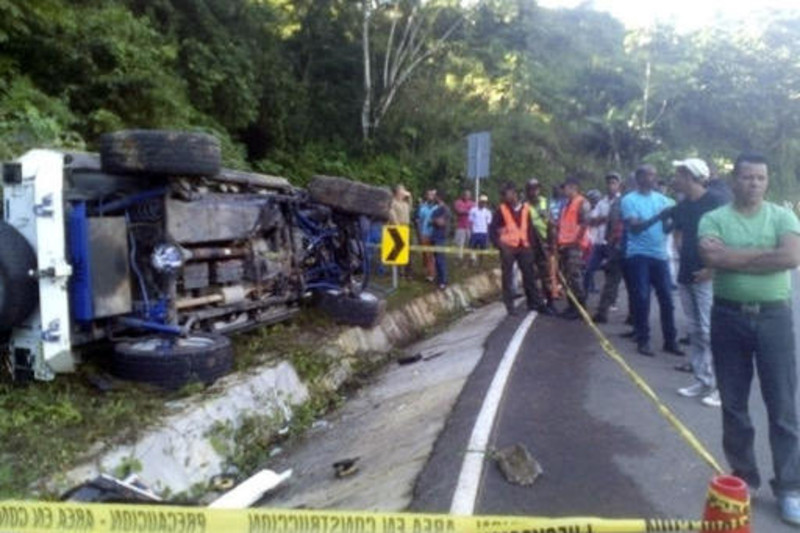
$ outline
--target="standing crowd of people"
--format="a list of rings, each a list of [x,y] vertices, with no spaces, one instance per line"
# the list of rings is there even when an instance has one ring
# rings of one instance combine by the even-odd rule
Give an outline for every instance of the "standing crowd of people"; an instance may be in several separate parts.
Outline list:
[[[625,181],[618,172],[605,175],[605,193],[594,190],[582,194],[579,180],[570,177],[547,198],[538,179],[530,179],[521,192],[513,182],[502,185],[499,205],[493,209],[484,194],[475,203],[467,190],[450,207],[441,193],[429,189],[417,211],[399,209],[392,223],[414,223],[421,245],[446,246],[451,218],[455,219],[454,244],[462,261],[468,249],[485,250],[490,243],[499,251],[502,274],[502,298],[509,314],[516,314],[517,275],[519,271],[527,309],[572,320],[579,318],[591,292],[600,292],[592,320],[607,324],[622,284],[627,288],[629,332],[622,335],[634,341],[639,355],[653,357],[650,326],[651,293],[657,298],[664,353],[685,357],[681,344],[687,345],[688,361],[674,368],[692,374],[692,382],[676,392],[722,410],[724,451],[734,473],[756,490],[762,484],[754,453],[754,430],[748,404],[753,377],[757,371],[768,416],[774,476],[771,484],[777,498],[782,519],[800,526],[800,432],[796,405],[797,375],[791,301],[790,271],[800,266],[800,222],[792,210],[764,200],[769,181],[767,161],[760,155],[744,154],[737,158],[730,183],[714,176],[703,159],[693,158],[673,162],[674,175],[670,183],[660,180],[655,166],[642,165]],[[448,284],[445,253],[425,252],[422,259],[427,279],[444,288]],[[674,300],[677,293],[687,320],[688,336],[678,340]],[[411,202],[408,190],[395,188],[395,202]],[[568,290],[574,296],[560,312],[555,304]],[[597,271],[604,271],[602,290],[594,288]]]

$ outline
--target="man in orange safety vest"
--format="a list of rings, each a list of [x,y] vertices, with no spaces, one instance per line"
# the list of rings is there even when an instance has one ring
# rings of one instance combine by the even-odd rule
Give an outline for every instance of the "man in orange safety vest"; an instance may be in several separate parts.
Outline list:
[[[502,202],[494,214],[489,231],[490,238],[500,252],[502,275],[503,300],[509,314],[515,314],[513,280],[514,264],[518,265],[522,278],[528,309],[547,313],[547,307],[537,287],[534,270],[534,246],[538,237],[531,223],[529,204],[520,202],[519,194],[514,184],[508,183],[502,187]]]
[[[557,244],[559,252],[559,262],[568,287],[580,303],[584,306],[586,296],[583,290],[584,264],[584,256],[590,245],[587,233],[591,211],[591,206],[587,199],[580,194],[579,183],[576,178],[569,178],[565,183],[566,202],[561,212],[557,232]],[[569,306],[562,316],[569,319],[577,319],[581,315],[570,298]]]

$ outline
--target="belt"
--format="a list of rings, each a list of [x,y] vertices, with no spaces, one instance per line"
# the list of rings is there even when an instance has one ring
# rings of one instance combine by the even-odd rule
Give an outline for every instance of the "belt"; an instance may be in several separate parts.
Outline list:
[[[759,302],[741,302],[720,298],[714,298],[714,305],[728,309],[735,310],[744,314],[758,314],[763,311],[774,309],[786,308],[790,307],[790,300],[782,300]]]

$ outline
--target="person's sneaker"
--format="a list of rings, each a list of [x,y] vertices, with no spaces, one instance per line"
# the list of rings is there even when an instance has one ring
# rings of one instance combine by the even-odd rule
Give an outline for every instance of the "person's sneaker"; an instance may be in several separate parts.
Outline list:
[[[780,516],[783,521],[794,526],[800,526],[800,492],[790,492],[779,496],[778,501],[780,512]]]
[[[702,398],[701,403],[706,406],[711,407],[721,407],[721,401],[718,390],[714,390]]]
[[[653,357],[656,355],[655,354],[652,350],[648,344],[639,344],[637,348],[637,352],[641,355],[648,357]]]
[[[609,311],[613,312],[617,312],[619,309],[617,305],[612,305],[609,309]]]
[[[710,391],[708,387],[702,383],[698,382],[690,386],[678,389],[678,394],[684,397],[693,398],[709,394]]]
[[[677,344],[668,344],[663,345],[663,351],[671,354],[677,356],[685,356],[686,354],[679,348]]]
[[[636,332],[637,331],[633,330],[628,332],[620,334],[620,337],[628,339],[635,339],[636,337]]]
[[[679,344],[684,345],[690,345],[691,343],[690,337],[687,335],[688,336],[679,339]]]

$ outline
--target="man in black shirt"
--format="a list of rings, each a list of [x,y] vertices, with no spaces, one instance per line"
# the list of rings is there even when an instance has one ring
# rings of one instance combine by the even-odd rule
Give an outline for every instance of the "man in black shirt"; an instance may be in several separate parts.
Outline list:
[[[674,186],[686,198],[673,209],[671,216],[675,233],[675,243],[680,252],[680,261],[678,279],[680,295],[690,328],[690,369],[695,378],[695,384],[677,390],[679,394],[686,397],[699,397],[704,405],[718,407],[720,402],[713,370],[710,346],[710,321],[713,296],[712,285],[712,271],[704,266],[699,254],[698,228],[702,215],[723,205],[723,201],[720,197],[707,191],[709,168],[703,160],[691,158],[673,163],[676,170]]]
[[[431,221],[433,228],[431,238],[433,246],[442,247],[446,246],[449,233],[451,214],[446,201],[442,193],[437,193],[435,201],[436,206],[431,215]],[[434,258],[436,278],[436,283],[440,290],[444,290],[447,286],[448,281],[447,276],[447,264],[446,255],[441,252],[434,252]]]

